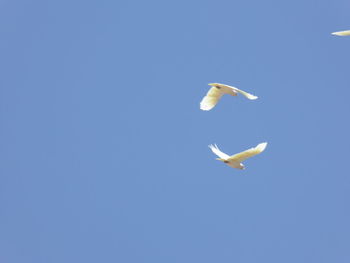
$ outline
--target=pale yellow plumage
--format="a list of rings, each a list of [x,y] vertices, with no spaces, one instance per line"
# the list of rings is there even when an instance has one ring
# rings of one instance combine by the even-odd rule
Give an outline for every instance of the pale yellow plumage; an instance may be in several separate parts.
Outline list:
[[[267,145],[267,142],[266,142],[258,144],[256,147],[251,148],[247,150],[231,156],[229,156],[221,151],[219,149],[216,144],[214,145],[209,145],[209,148],[218,156],[217,160],[219,160],[225,163],[231,167],[239,169],[243,169],[246,167],[241,163],[245,160],[258,154],[259,154],[264,151]]]
[[[200,104],[200,109],[207,111],[210,110],[215,107],[215,106],[224,94],[228,94],[233,96],[237,96],[238,93],[242,94],[242,95],[251,100],[254,100],[258,98],[258,97],[241,90],[234,87],[223,84],[217,83],[211,83],[208,85],[212,86],[205,97],[202,100]]]
[[[350,30],[345,30],[347,31],[340,31],[331,33],[332,35],[343,36],[350,36]]]
[[[207,111],[212,109],[217,104],[220,99],[225,93],[215,87],[212,87],[208,92],[207,94],[202,100],[200,104],[200,108]]]

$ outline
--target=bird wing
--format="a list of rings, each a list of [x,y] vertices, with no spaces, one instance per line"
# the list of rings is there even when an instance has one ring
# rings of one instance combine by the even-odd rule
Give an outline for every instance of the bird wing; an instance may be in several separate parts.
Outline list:
[[[347,31],[340,31],[331,33],[332,35],[343,36],[349,36],[350,34],[350,30],[345,30]]]
[[[257,96],[251,94],[237,88],[233,87],[232,87],[235,91],[241,94],[247,98],[251,100],[254,100],[258,98]]]
[[[242,162],[247,159],[256,155],[259,154],[264,151],[267,145],[267,143],[266,142],[258,144],[256,147],[254,147],[240,153],[234,155],[228,158],[228,161]]]
[[[216,83],[210,83],[209,85],[216,87],[220,87],[222,91],[222,92],[227,93],[231,95],[236,96],[237,94],[237,92],[241,94],[247,98],[251,100],[254,100],[258,98],[258,97],[249,93],[239,89],[235,87],[224,84]]]
[[[212,145],[209,145],[209,147],[212,151],[215,154],[222,159],[226,159],[225,160],[229,158],[230,158],[230,156],[226,154],[219,150],[219,149],[216,144]]]
[[[215,87],[213,87],[209,89],[209,90],[205,97],[204,97],[200,103],[200,109],[207,111],[212,109],[218,102],[224,93],[219,89]]]

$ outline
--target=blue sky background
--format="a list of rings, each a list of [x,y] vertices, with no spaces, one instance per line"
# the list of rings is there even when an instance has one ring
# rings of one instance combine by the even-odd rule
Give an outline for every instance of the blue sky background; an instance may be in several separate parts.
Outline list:
[[[350,262],[350,247],[349,101],[350,38],[331,36],[331,32],[350,29],[349,1],[245,1],[152,1],[18,1],[2,0],[0,4],[1,59],[0,96],[0,261],[8,263],[117,262],[185,263],[190,262],[294,263],[299,262]],[[226,96],[210,113],[199,110],[199,102],[206,93],[210,82],[218,82],[236,86],[260,97],[255,101]],[[225,152],[233,154],[251,147],[268,140],[269,144],[264,153],[245,162],[247,169],[243,171],[233,169],[215,160],[207,145],[215,142]]]

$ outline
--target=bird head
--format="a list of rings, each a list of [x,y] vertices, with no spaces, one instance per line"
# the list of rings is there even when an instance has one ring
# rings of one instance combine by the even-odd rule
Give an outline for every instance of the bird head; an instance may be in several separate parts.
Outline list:
[[[218,88],[219,89],[221,89],[221,84],[217,83],[210,83],[207,85]]]

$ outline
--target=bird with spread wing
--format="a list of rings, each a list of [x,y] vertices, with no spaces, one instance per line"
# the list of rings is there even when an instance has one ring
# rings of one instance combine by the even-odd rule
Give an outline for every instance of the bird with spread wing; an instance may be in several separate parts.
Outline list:
[[[200,103],[200,109],[207,111],[208,111],[215,107],[215,106],[224,94],[228,94],[233,96],[237,96],[238,94],[239,93],[247,98],[251,100],[255,100],[259,97],[253,95],[234,87],[223,84],[217,83],[211,83],[207,85],[212,86],[206,95],[202,100]]]
[[[209,148],[220,158],[216,158],[216,159],[225,163],[231,167],[234,168],[241,169],[245,169],[245,166],[241,163],[245,160],[258,154],[259,154],[264,151],[267,145],[267,142],[265,142],[257,145],[257,146],[231,156],[228,155],[224,153],[218,148],[216,144],[212,145],[209,145]]]

